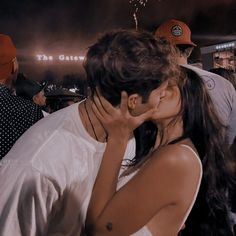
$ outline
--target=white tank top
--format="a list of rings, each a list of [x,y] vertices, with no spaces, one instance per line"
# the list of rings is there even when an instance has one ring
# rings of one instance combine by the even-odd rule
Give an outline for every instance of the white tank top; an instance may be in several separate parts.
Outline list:
[[[200,187],[202,175],[202,165],[198,155],[190,146],[184,144],[180,144],[180,146],[188,148],[189,150],[193,152],[200,165],[200,172],[199,179],[193,199],[189,207],[186,212],[185,217],[184,216],[180,229],[179,227],[179,231],[180,231],[186,220],[194,204]],[[119,180],[117,187],[117,189],[119,189],[129,181],[138,171],[137,169],[136,171],[135,171],[129,175],[121,177]],[[146,225],[139,230],[130,236],[154,236],[150,231]]]

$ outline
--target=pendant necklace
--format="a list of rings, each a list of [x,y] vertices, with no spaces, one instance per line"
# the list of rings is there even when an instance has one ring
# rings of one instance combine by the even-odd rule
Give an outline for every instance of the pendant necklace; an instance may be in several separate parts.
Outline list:
[[[86,101],[85,100],[84,105],[85,111],[88,118],[88,119],[93,131],[93,133],[97,141],[99,141],[95,131],[95,129],[93,125],[90,117],[87,109]]]

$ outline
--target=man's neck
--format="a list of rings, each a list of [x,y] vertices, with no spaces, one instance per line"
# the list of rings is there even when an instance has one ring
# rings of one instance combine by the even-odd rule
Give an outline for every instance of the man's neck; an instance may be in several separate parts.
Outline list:
[[[82,122],[84,127],[90,136],[99,142],[106,142],[107,136],[107,134],[100,121],[98,120],[93,111],[92,108],[91,104],[92,104],[90,99],[86,99],[86,100],[79,104],[79,110]]]

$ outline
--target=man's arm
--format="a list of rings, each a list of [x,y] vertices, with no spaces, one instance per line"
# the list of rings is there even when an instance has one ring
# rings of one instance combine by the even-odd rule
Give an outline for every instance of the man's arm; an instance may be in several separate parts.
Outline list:
[[[2,185],[1,187],[0,210],[0,236],[7,236],[12,235],[17,236],[25,235],[23,236],[43,235],[47,235],[47,230],[54,203],[58,200],[58,194],[52,181],[42,175],[34,169],[29,170],[27,169],[23,174],[23,172],[16,178],[15,176],[9,177],[11,181],[6,180],[7,184],[3,184],[5,188],[5,191]],[[15,178],[14,184],[12,183],[14,178]]]

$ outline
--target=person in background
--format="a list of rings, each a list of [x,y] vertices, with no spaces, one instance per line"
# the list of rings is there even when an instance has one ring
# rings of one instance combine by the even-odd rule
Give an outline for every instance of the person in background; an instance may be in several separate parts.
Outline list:
[[[75,236],[80,235],[84,225],[87,209],[93,186],[103,155],[106,146],[107,134],[92,109],[92,102],[97,90],[112,103],[118,105],[121,99],[120,95],[123,90],[128,92],[129,108],[138,115],[143,114],[140,119],[143,120],[152,110],[153,105],[158,104],[161,96],[167,86],[167,79],[175,75],[175,69],[173,61],[173,51],[167,42],[155,39],[151,33],[121,30],[106,33],[89,48],[84,66],[86,71],[88,82],[91,88],[92,94],[89,98],[60,110],[41,120],[24,134],[17,142],[5,158],[0,170],[0,236],[58,235]],[[124,159],[132,159],[135,154],[135,141],[133,137],[129,139]]]
[[[43,117],[41,109],[36,105],[29,101],[27,101],[13,94],[14,83],[18,68],[18,65],[16,57],[16,49],[11,39],[8,35],[0,34],[0,145],[0,160],[4,157],[12,147],[19,137],[30,127]]]
[[[177,59],[179,64],[196,72],[203,80],[206,86],[220,117],[224,125],[227,126],[227,131],[228,143],[232,144],[234,139],[236,135],[236,92],[232,84],[221,76],[215,74],[190,65],[188,63],[188,59],[192,52],[196,44],[192,42],[191,37],[191,31],[187,24],[178,20],[172,19],[163,23],[157,28],[155,32],[155,36],[159,38],[164,38],[168,40],[172,45],[176,46],[177,52]]]
[[[44,82],[40,83],[36,81],[32,80],[28,78],[22,73],[18,73],[15,83],[15,89],[16,95],[21,97],[27,100],[29,100],[36,104],[42,108],[46,106],[46,98],[44,92],[45,87],[47,86],[47,82]],[[43,110],[42,111],[44,115],[45,116],[49,114]]]

